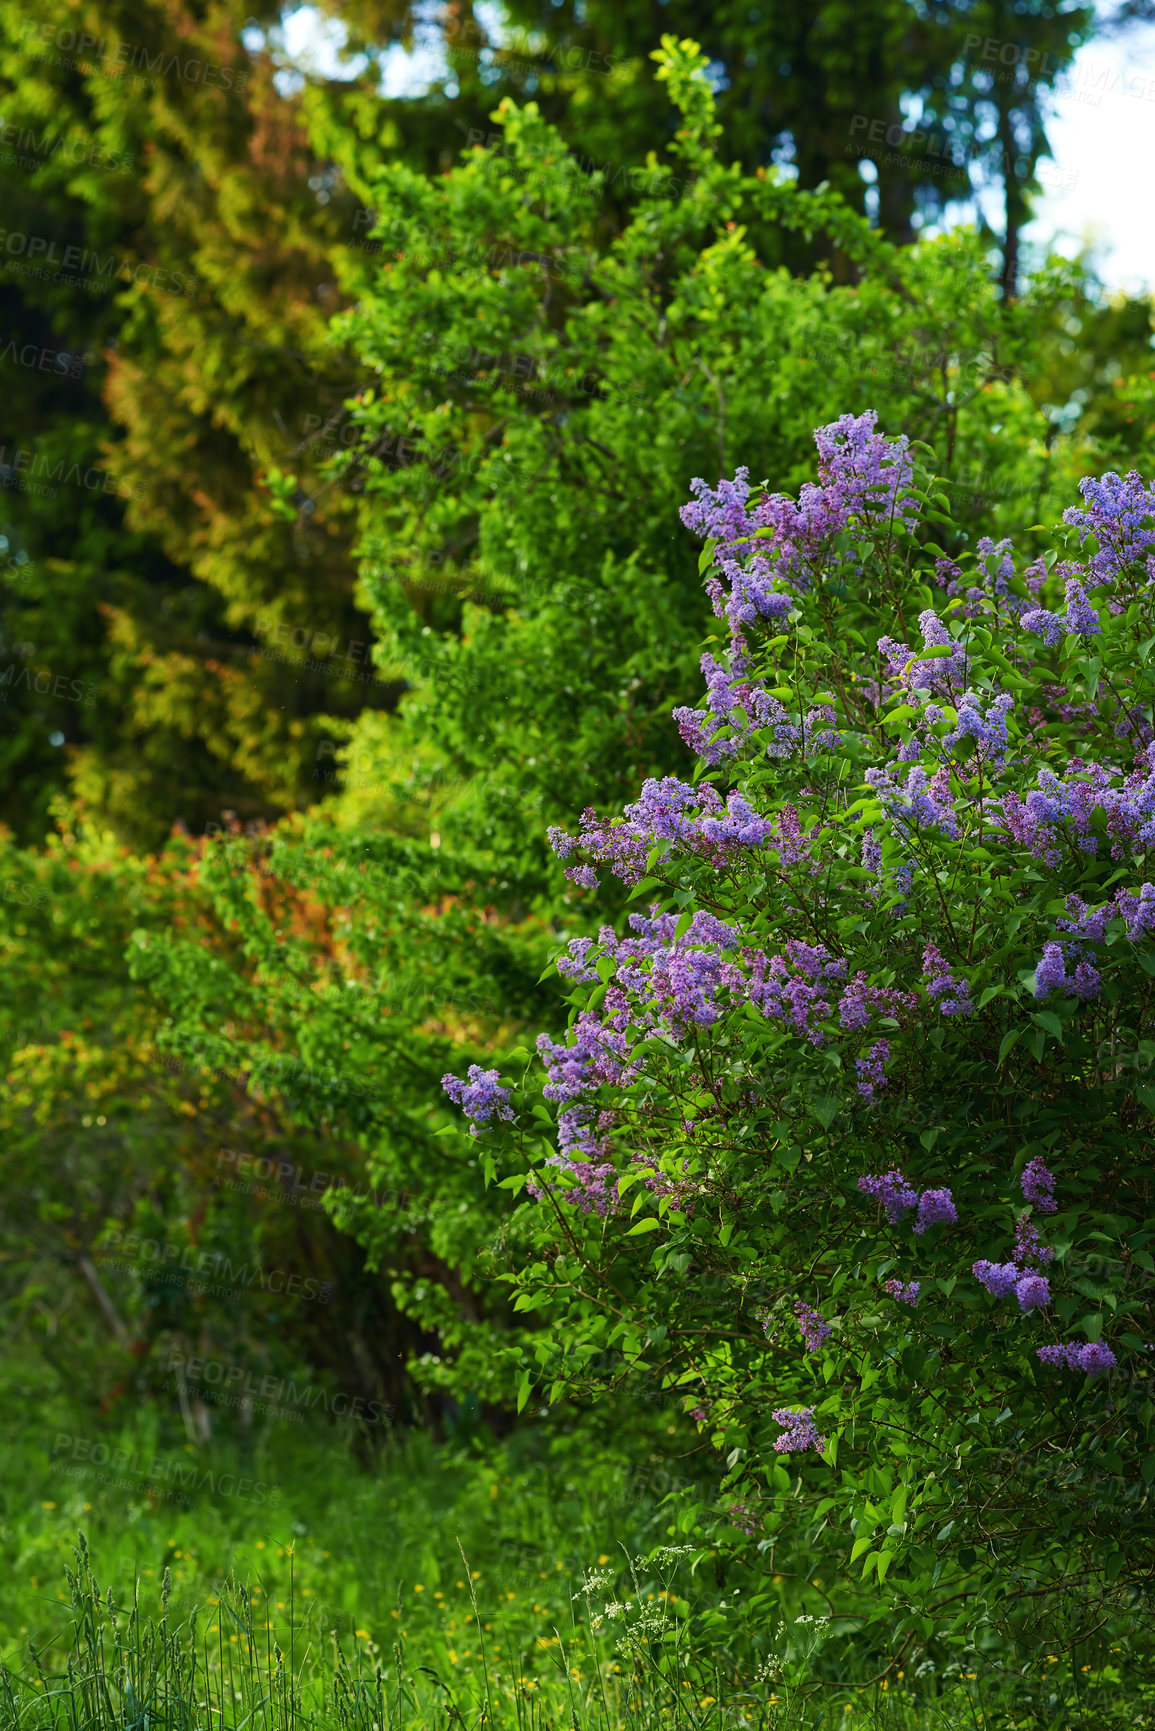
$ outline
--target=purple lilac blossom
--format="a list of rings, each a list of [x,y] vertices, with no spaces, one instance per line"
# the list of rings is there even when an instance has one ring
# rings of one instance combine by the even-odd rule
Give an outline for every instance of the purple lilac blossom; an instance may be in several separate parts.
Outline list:
[[[858,1093],[867,1102],[874,1098],[877,1090],[886,1085],[885,1066],[890,1054],[889,1041],[881,1040],[870,1046],[862,1057],[855,1060]]]
[[[1080,529],[1080,546],[1090,534],[1098,540],[1099,550],[1091,559],[1089,569],[1098,584],[1114,583],[1155,541],[1155,529],[1150,526],[1155,509],[1155,498],[1137,471],[1131,471],[1123,478],[1113,471],[1096,478],[1084,478],[1079,484],[1086,508],[1070,507],[1063,513],[1064,521]]]
[[[1046,1277],[1037,1274],[1025,1273],[1017,1281],[1014,1288],[1020,1308],[1024,1311],[1045,1307],[1050,1302],[1050,1292],[1049,1283]]]
[[[891,1224],[898,1223],[905,1212],[918,1206],[919,1194],[897,1170],[893,1170],[881,1176],[862,1176],[856,1181],[859,1191],[878,1200],[883,1207]]]
[[[1068,578],[1065,585],[1065,596],[1067,609],[1066,626],[1068,633],[1085,638],[1102,633],[1098,614],[1089,601],[1084,588],[1076,578]]]
[[[1024,1198],[1041,1214],[1055,1213],[1057,1205],[1054,1200],[1055,1177],[1047,1168],[1041,1156],[1034,1156],[1028,1163],[1021,1176],[1021,1187]]]
[[[1058,919],[1057,924],[1074,938],[1086,942],[1100,943],[1105,941],[1108,926],[1113,918],[1123,918],[1128,937],[1133,943],[1155,932],[1155,885],[1144,883],[1137,892],[1124,889],[1117,890],[1114,899],[1092,909],[1075,893],[1067,897],[1067,917]]]
[[[990,702],[984,718],[979,697],[968,691],[958,701],[955,726],[945,735],[944,744],[949,750],[965,739],[973,740],[978,756],[983,762],[1001,765],[1005,759],[1008,748],[1008,717],[1014,706],[1014,700],[1009,694],[1001,693]]]
[[[784,1428],[781,1433],[774,1441],[773,1446],[777,1453],[801,1452],[813,1448],[820,1453],[826,1448],[826,1439],[818,1435],[813,1420],[814,1408],[804,1408],[798,1411],[783,1408],[772,1410],[773,1421]]]
[[[919,625],[923,640],[923,649],[940,648],[950,649],[949,655],[923,661],[912,660],[915,652],[906,644],[885,636],[878,641],[877,647],[887,660],[890,677],[909,691],[919,690],[951,696],[962,691],[966,680],[966,647],[952,636],[948,628],[933,609],[926,609],[919,617]]]
[[[1044,1266],[1053,1260],[1054,1253],[1051,1248],[1043,1244],[1038,1231],[1025,1211],[1016,1219],[1016,1233],[1014,1249],[1014,1262],[1023,1267],[1033,1264]]]
[[[865,771],[864,780],[875,792],[900,836],[907,836],[912,829],[921,830],[938,827],[951,837],[957,835],[958,829],[953,802],[949,796],[949,786],[944,786],[937,775],[932,783],[926,769],[919,765],[914,765],[908,770],[905,785],[897,785],[893,772],[887,769],[871,767]]]
[[[794,1305],[794,1310],[805,1345],[807,1354],[812,1354],[818,1351],[831,1332],[830,1326],[822,1317],[818,1310],[805,1304],[802,1300],[797,1300]]]
[[[1044,943],[1042,956],[1036,968],[1035,997],[1044,1000],[1053,990],[1062,990],[1065,995],[1077,997],[1081,1001],[1089,1001],[1098,997],[1101,989],[1101,975],[1092,961],[1085,957],[1077,959],[1073,975],[1068,975],[1066,969],[1066,954],[1063,945],[1056,942]]]
[[[975,1007],[971,998],[971,984],[966,980],[955,976],[948,962],[934,944],[926,944],[922,959],[922,972],[927,981],[927,993],[930,998],[940,1000],[940,1012],[947,1017],[973,1014]]]
[[[1022,615],[1021,624],[1025,630],[1042,637],[1047,648],[1055,647],[1064,636],[1065,628],[1063,619],[1048,609],[1034,609]]]
[[[733,633],[758,619],[779,619],[791,607],[791,595],[808,592],[824,553],[827,568],[842,562],[854,571],[854,558],[831,553],[830,540],[857,519],[884,517],[910,525],[919,511],[918,501],[908,494],[913,472],[905,436],[891,441],[875,431],[877,415],[872,410],[859,417],[847,415],[814,433],[819,456],[819,485],[804,484],[797,501],[780,494],[766,495],[751,504],[747,470],[738,470],[733,481],[721,481],[713,491],[698,477],[690,483],[695,498],[680,511],[685,526],[718,542],[714,563],[722,578],[712,575],[706,586],[717,617],[728,617]]]
[[[891,1017],[897,1021],[915,1012],[918,1002],[916,995],[888,988],[872,987],[867,984],[866,972],[859,972],[847,985],[838,1003],[838,1014],[841,1027],[847,1032],[861,1032],[868,1026],[873,1014]]]
[[[1037,1348],[1037,1356],[1044,1363],[1054,1366],[1063,1366],[1084,1371],[1089,1377],[1099,1376],[1114,1368],[1117,1362],[1116,1355],[1103,1341],[1085,1344],[1065,1343]]]
[[[1056,867],[1062,858],[1059,837],[1064,830],[1078,850],[1094,856],[1099,844],[1093,829],[1095,815],[1102,811],[1112,843],[1112,858],[1121,859],[1129,848],[1140,852],[1155,843],[1155,745],[1148,745],[1136,756],[1135,765],[1121,787],[1112,785],[1125,772],[1086,760],[1075,760],[1065,781],[1049,768],[1039,769],[1037,789],[1029,793],[1024,801],[1014,791],[1001,796],[1002,819],[1012,838],[1028,846],[1033,855]]]
[[[442,1088],[455,1103],[462,1107],[473,1122],[487,1122],[494,1117],[512,1122],[514,1115],[508,1104],[512,1091],[500,1085],[498,1069],[485,1070],[475,1064],[470,1066],[466,1080],[447,1074],[442,1077]]]
[[[1016,1284],[1021,1276],[1021,1270],[1012,1262],[999,1265],[981,1259],[972,1265],[972,1272],[982,1285],[996,1298],[1003,1298],[1015,1290]]]
[[[897,1301],[904,1303],[912,1307],[916,1307],[922,1284],[916,1280],[906,1284],[896,1278],[884,1282],[884,1290]]]
[[[918,1211],[915,1227],[915,1235],[922,1235],[934,1224],[957,1224],[957,1211],[952,1198],[950,1189],[945,1187],[928,1189],[922,1192],[919,1198]]]

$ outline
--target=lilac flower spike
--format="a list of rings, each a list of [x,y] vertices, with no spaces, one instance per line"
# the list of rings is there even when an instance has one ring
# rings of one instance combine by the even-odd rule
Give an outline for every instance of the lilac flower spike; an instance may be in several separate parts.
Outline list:
[[[1015,1291],[1021,1310],[1026,1311],[1045,1307],[1050,1301],[1049,1282],[1044,1276],[1028,1273],[1021,1276],[1016,1283]]]
[[[919,1201],[915,1230],[916,1235],[922,1235],[934,1224],[957,1224],[957,1211],[953,1201],[950,1188],[931,1188],[922,1192]]]
[[[499,1072],[495,1069],[485,1070],[475,1064],[469,1067],[467,1081],[447,1073],[442,1079],[442,1088],[454,1102],[463,1108],[474,1122],[487,1122],[493,1118],[513,1121],[513,1114],[508,1105],[511,1091],[498,1083]]]
[[[1013,1291],[1021,1275],[1021,1271],[1013,1262],[997,1265],[985,1260],[979,1260],[972,1265],[972,1271],[981,1284],[996,1298],[1003,1298]]]
[[[970,982],[955,975],[946,959],[932,943],[924,947],[922,962],[922,972],[927,981],[927,993],[929,997],[939,1000],[941,1013],[948,1017],[974,1014]]]
[[[922,1284],[916,1280],[904,1285],[899,1279],[892,1279],[884,1282],[884,1290],[893,1298],[912,1307],[917,1305]]]
[[[1088,1001],[1098,997],[1101,989],[1101,974],[1092,961],[1085,956],[1077,958],[1073,974],[1067,973],[1067,952],[1061,943],[1049,942],[1043,945],[1042,955],[1036,969],[1035,994],[1037,999],[1046,998],[1052,991],[1061,990],[1066,996]],[[1071,946],[1066,946],[1074,956],[1079,953]]]
[[[1063,1366],[1084,1371],[1088,1377],[1095,1377],[1106,1373],[1117,1364],[1115,1353],[1104,1343],[1097,1342],[1088,1344],[1066,1343],[1037,1348],[1037,1356],[1044,1363],[1054,1366]]]
[[[906,1211],[917,1206],[919,1202],[918,1193],[897,1170],[893,1170],[882,1176],[863,1176],[858,1179],[858,1191],[875,1198],[881,1203],[891,1224],[898,1223]]]
[[[822,1317],[819,1311],[798,1300],[793,1307],[805,1344],[807,1354],[812,1354],[818,1351],[831,1332],[830,1326]]]
[[[801,1452],[813,1448],[820,1453],[826,1448],[826,1439],[817,1434],[813,1419],[814,1408],[804,1408],[797,1412],[782,1408],[772,1411],[773,1421],[784,1428],[773,1444],[777,1453]]]
[[[1101,584],[1113,582],[1155,542],[1155,527],[1151,526],[1155,511],[1155,497],[1136,470],[1121,478],[1111,471],[1098,478],[1084,478],[1079,484],[1086,508],[1071,507],[1063,512],[1064,521],[1080,529],[1080,545],[1092,533],[1098,541],[1100,549],[1090,561],[1090,571],[1095,581]]]
[[[1067,607],[1066,626],[1068,633],[1086,638],[1101,633],[1101,626],[1098,614],[1089,601],[1084,588],[1077,579],[1069,578],[1065,585],[1065,596]]]
[[[1042,1215],[1057,1212],[1054,1196],[1055,1177],[1047,1168],[1040,1156],[1035,1156],[1028,1163],[1020,1177],[1023,1197]]]

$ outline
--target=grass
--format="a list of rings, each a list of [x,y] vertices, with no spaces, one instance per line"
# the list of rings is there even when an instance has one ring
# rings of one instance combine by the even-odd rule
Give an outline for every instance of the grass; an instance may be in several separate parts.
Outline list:
[[[783,1579],[775,1587],[779,1612],[759,1651],[716,1636],[724,1618],[714,1575],[668,1547],[673,1535],[650,1478],[598,1456],[580,1440],[527,1429],[501,1445],[466,1441],[437,1448],[419,1434],[395,1440],[368,1466],[330,1429],[194,1450],[138,1427],[103,1446],[126,1457],[114,1473],[91,1437],[81,1460],[60,1412],[7,1434],[0,1495],[0,1731],[434,1731],[718,1731],[722,1727],[922,1730],[1138,1731],[1155,1725],[1155,1689],[1109,1668],[1073,1675],[1060,1660],[1025,1674],[977,1659],[950,1659],[884,1687],[869,1684],[873,1663],[816,1621],[823,1600]],[[190,1462],[206,1485],[175,1502],[170,1465]]]

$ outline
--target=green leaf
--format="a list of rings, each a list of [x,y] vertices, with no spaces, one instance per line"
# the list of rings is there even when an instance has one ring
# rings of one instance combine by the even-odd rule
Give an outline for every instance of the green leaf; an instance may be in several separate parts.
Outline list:
[[[656,1217],[647,1216],[635,1223],[627,1232],[625,1236],[631,1236],[660,1229],[661,1222]]]
[[[810,1102],[809,1109],[811,1116],[817,1120],[824,1130],[828,1130],[840,1111],[841,1104],[837,1097],[829,1095],[820,1100]]]
[[[1004,1036],[1001,1042],[996,1067],[1001,1068],[1008,1054],[1021,1037],[1028,1031],[1024,1026],[1009,1031]]]

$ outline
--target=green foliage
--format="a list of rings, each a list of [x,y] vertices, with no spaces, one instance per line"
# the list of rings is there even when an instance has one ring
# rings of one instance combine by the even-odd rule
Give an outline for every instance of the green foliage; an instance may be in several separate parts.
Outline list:
[[[1041,1653],[1020,1667],[996,1649],[939,1648],[916,1668],[890,1665],[849,1628],[835,1628],[807,1583],[777,1578],[755,1642],[729,1613],[753,1584],[741,1567],[666,1543],[665,1521],[636,1468],[530,1429],[500,1449],[432,1448],[417,1434],[362,1471],[332,1440],[240,1461],[215,1453],[176,1456],[216,1489],[168,1497],[158,1471],[171,1457],[153,1438],[125,1436],[116,1473],[90,1461],[63,1473],[74,1444],[66,1429],[38,1450],[19,1448],[23,1496],[6,1482],[0,1541],[4,1644],[0,1662],[0,1724],[119,1724],[134,1708],[155,1724],[189,1726],[212,1723],[233,1727],[459,1725],[483,1717],[498,1727],[649,1731],[650,1726],[814,1728],[826,1723],[907,1731],[949,1731],[981,1721],[1011,1731],[1043,1725],[1130,1731],[1143,1715],[1142,1650],[1116,1639],[1102,1657]],[[276,1501],[257,1506],[227,1492],[247,1474]],[[103,1480],[138,1478],[151,1465],[154,1483],[111,1488]]]
[[[1056,272],[1012,310],[999,306],[982,263],[965,237],[903,251],[887,245],[837,199],[722,167],[707,151],[712,122],[693,47],[670,46],[665,64],[696,116],[678,150],[696,164],[678,199],[663,197],[677,171],[657,165],[628,225],[600,255],[597,199],[534,109],[503,111],[506,151],[477,151],[437,182],[394,164],[375,183],[382,236],[414,235],[339,328],[379,382],[355,406],[369,448],[406,427],[407,461],[365,466],[362,584],[376,611],[381,675],[411,686],[396,717],[367,717],[349,741],[341,802],[269,838],[219,840],[205,851],[198,880],[212,907],[208,937],[141,927],[130,965],[169,1022],[161,1044],[244,1078],[247,1096],[306,1138],[353,1148],[384,1208],[366,1194],[331,1198],[335,1220],[360,1243],[395,1304],[425,1335],[407,1365],[420,1384],[514,1406],[534,1316],[515,1317],[494,1280],[495,1254],[524,1254],[528,1227],[511,1223],[506,1193],[487,1189],[476,1148],[454,1150],[440,1075],[490,1051],[512,1051],[525,1028],[564,1024],[557,988],[540,978],[555,939],[589,919],[547,862],[543,830],[595,802],[623,802],[646,776],[679,771],[688,761],[666,720],[670,705],[692,697],[703,612],[694,547],[675,519],[695,474],[715,475],[748,452],[755,471],[801,482],[814,423],[877,402],[887,418],[941,438],[958,524],[939,531],[958,549],[989,523],[1015,525],[1059,504],[1090,457],[1030,394],[1036,329],[1078,294],[1077,278]],[[759,263],[783,232],[833,233],[863,261],[855,289]],[[519,177],[519,166],[550,163],[550,192]]]
[[[951,518],[926,446],[915,470],[863,422],[823,430],[821,492],[796,520],[792,502],[707,495],[699,508],[717,612],[733,622],[728,662],[710,664],[710,709],[678,720],[701,754],[696,783],[650,782],[623,821],[582,820],[577,882],[604,864],[652,905],[622,948],[611,929],[571,947],[563,971],[576,980],[567,1048],[546,1049],[546,1099],[563,1104],[555,1149],[539,1081],[509,1061],[515,1130],[478,1094],[489,1172],[529,1196],[510,1230],[536,1229],[535,1260],[506,1267],[516,1306],[543,1321],[520,1399],[647,1385],[677,1395],[718,1464],[714,1498],[683,1498],[679,1530],[769,1558],[804,1532],[837,1610],[884,1622],[905,1648],[936,1629],[994,1625],[1018,1642],[1047,1627],[1078,1634],[1145,1600],[1155,1419],[1147,1355],[1151,1333],[1151,1058],[1150,778],[1155,699],[1149,493],[1093,493],[1093,518],[1057,525],[1033,564],[986,540],[959,566],[929,538],[949,535]]]

